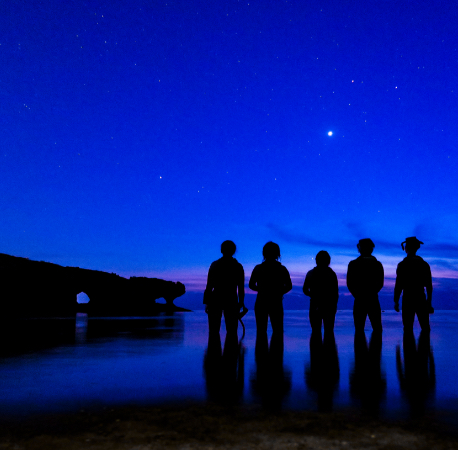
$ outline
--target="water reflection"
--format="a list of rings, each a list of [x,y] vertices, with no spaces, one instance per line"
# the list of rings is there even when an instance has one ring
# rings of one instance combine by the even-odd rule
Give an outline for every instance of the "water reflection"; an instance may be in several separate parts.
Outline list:
[[[9,318],[1,321],[0,326],[0,357],[18,355],[63,345],[70,345],[75,343],[75,329],[76,323],[75,318],[54,318],[18,319],[12,320]]]
[[[272,335],[269,348],[267,333],[258,333],[256,337],[255,356],[256,369],[252,372],[250,377],[251,387],[254,396],[261,399],[263,406],[269,409],[280,409],[284,398],[290,392],[292,384],[291,380],[292,376],[291,371],[284,368],[283,359],[284,347],[283,332],[272,333]]]
[[[310,363],[306,364],[305,369],[305,381],[308,389],[317,394],[317,403],[319,411],[331,411],[333,404],[333,398],[338,386],[340,375],[338,352],[333,330],[324,334],[324,340],[322,340],[321,330],[312,332],[309,343],[310,347]]]
[[[433,401],[435,396],[436,380],[435,366],[432,347],[430,343],[430,333],[423,330],[420,334],[417,346],[413,332],[404,333],[403,340],[403,349],[404,361],[402,360],[400,346],[398,345],[396,349],[396,365],[398,378],[401,390],[404,397],[408,403],[413,417],[423,416],[427,405]]]
[[[223,351],[221,345],[221,339],[219,333],[209,333],[208,345],[204,357],[204,361],[203,365],[208,399],[218,403],[229,404],[237,403],[243,397],[244,381],[245,347],[238,341],[237,334],[227,333]]]
[[[166,338],[165,342],[172,346],[182,342],[184,338],[184,319],[182,315],[166,314],[150,318],[90,318],[84,313],[77,313],[74,318],[43,318],[8,320],[3,320],[0,324],[0,357],[20,355],[61,346],[69,346],[74,344],[83,345],[91,341],[102,338],[115,338],[119,336],[134,338]]]
[[[76,315],[75,330],[75,343],[81,345],[85,344],[87,340],[88,317],[88,314],[84,313],[77,313]]]
[[[353,367],[350,373],[350,393],[353,400],[360,403],[364,412],[373,415],[378,416],[381,404],[386,397],[386,375],[382,369],[381,365],[382,349],[382,332],[373,331],[368,345],[364,329],[359,332],[356,332],[354,338],[354,362]]]
[[[207,316],[204,311],[143,318],[95,318],[80,314],[74,319],[31,319],[4,324],[0,329],[2,356],[0,360],[0,418],[11,415],[13,409],[18,414],[47,413],[57,410],[76,411],[96,405],[154,404],[158,402],[203,401],[210,400],[230,404],[261,404],[267,409],[310,409],[346,411],[349,407],[386,418],[405,417],[406,410],[412,409],[412,413],[449,417],[458,424],[457,385],[458,347],[453,345],[458,325],[458,312],[434,313],[434,357],[428,334],[403,336],[400,315],[387,315],[382,344],[377,334],[355,335],[351,311],[342,319],[334,336],[304,335],[303,321],[298,321],[296,312],[286,312],[284,343],[282,335],[257,335],[254,313],[248,314],[245,322],[246,336],[242,346],[235,340],[224,341],[225,335],[208,338]],[[340,370],[351,375],[344,380],[340,375]]]
[[[127,338],[149,338],[147,339],[163,337],[166,338],[166,342],[170,344],[175,344],[183,341],[184,337],[184,319],[182,315],[166,314],[148,318],[141,317],[131,318],[90,318],[87,322],[87,339],[109,338],[110,337],[114,338],[120,335]]]

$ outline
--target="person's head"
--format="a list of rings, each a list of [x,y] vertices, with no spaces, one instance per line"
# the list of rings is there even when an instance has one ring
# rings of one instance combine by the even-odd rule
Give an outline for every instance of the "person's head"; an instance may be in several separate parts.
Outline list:
[[[423,243],[415,237],[410,237],[405,239],[405,241],[401,243],[402,249],[406,251],[407,254],[415,254]]]
[[[331,258],[328,252],[323,250],[318,252],[315,258],[316,262],[316,265],[319,267],[327,267],[330,265],[331,259]]]
[[[372,253],[375,246],[373,242],[370,238],[360,239],[357,245],[357,246],[359,253],[363,256],[370,256]]]
[[[234,242],[230,240],[225,240],[221,245],[221,253],[225,256],[231,257],[235,254],[236,250],[236,246]]]
[[[270,259],[278,260],[280,257],[280,247],[275,243],[271,241],[269,241],[264,245],[262,253],[263,255],[264,260],[272,260]]]

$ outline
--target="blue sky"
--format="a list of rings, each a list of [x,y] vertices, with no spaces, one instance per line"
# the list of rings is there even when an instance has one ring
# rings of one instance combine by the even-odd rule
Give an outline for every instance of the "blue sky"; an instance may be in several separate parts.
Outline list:
[[[5,0],[0,7],[0,252],[68,265],[115,272],[123,276],[144,275],[184,281],[189,286],[201,286],[210,262],[219,257],[219,244],[229,238],[238,244],[237,257],[248,272],[261,260],[261,248],[270,239],[281,245],[283,263],[300,278],[313,266],[313,257],[321,248],[329,251],[334,269],[342,275],[350,259],[356,257],[356,242],[368,236],[376,243],[375,253],[391,276],[403,255],[399,243],[413,234],[426,243],[420,254],[432,263],[434,277],[458,278],[457,161],[456,141],[458,68],[455,5],[427,2],[321,1],[159,1],[16,2]]]

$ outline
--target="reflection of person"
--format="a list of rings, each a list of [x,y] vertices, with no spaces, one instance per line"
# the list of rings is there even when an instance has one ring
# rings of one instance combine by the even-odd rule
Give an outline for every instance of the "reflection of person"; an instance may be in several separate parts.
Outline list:
[[[233,242],[228,240],[221,243],[221,252],[223,256],[211,264],[208,274],[207,285],[204,294],[204,302],[208,314],[209,328],[209,333],[219,333],[221,324],[222,313],[224,312],[227,333],[237,333],[238,317],[239,310],[244,304],[244,271],[242,266],[233,256],[236,250],[236,246]]]
[[[320,251],[316,256],[316,267],[307,272],[303,287],[303,291],[305,295],[310,297],[310,302],[309,317],[312,330],[321,330],[321,325],[323,322],[325,333],[333,331],[339,293],[338,292],[338,283],[336,274],[329,266],[331,259],[329,253],[325,251]]]
[[[426,330],[421,331],[418,342],[416,346],[415,337],[412,330],[404,332],[403,341],[403,345],[404,361],[402,361],[400,346],[398,345],[396,349],[396,362],[397,372],[401,390],[405,395],[410,405],[411,409],[412,415],[418,416],[423,414],[428,401],[434,397],[436,384],[435,367],[433,352],[430,341],[430,333]]]
[[[396,272],[396,279],[394,296],[395,310],[399,313],[399,301],[402,291],[402,319],[405,332],[409,332],[413,329],[413,325],[416,314],[422,330],[430,331],[429,314],[435,312],[431,305],[432,297],[432,281],[431,272],[429,264],[416,254],[417,251],[423,243],[415,237],[409,237],[401,245],[407,256],[398,264]]]
[[[331,411],[333,404],[333,396],[338,387],[340,375],[338,353],[333,330],[326,332],[323,341],[321,334],[321,328],[317,331],[312,330],[310,341],[310,363],[305,365],[305,381],[308,388],[312,391],[316,392],[317,395],[318,411]]]
[[[369,318],[374,332],[382,332],[381,311],[378,295],[384,284],[384,270],[382,265],[372,254],[373,250],[375,246],[371,239],[366,238],[360,240],[357,246],[360,256],[349,263],[347,273],[347,286],[354,299],[353,317],[356,331],[363,331],[367,316]]]
[[[382,334],[373,331],[368,345],[365,333],[363,332],[356,332],[354,338],[354,365],[350,373],[350,393],[352,398],[361,402],[365,411],[374,414],[379,413],[380,405],[386,394],[386,377],[381,368],[382,340]]]
[[[221,346],[221,341],[219,333],[209,334],[207,350],[204,357],[204,373],[206,384],[207,392],[209,399],[225,404],[232,404],[237,402],[243,395],[244,383],[244,354],[245,350],[242,344],[238,342],[236,334],[226,334],[226,338],[223,352]]]
[[[281,409],[283,399],[291,389],[291,371],[284,367],[283,360],[284,345],[283,338],[283,333],[273,333],[270,342],[270,348],[269,346],[267,333],[258,333],[256,337],[255,352],[255,356],[256,368],[251,374],[250,378],[252,391],[254,395],[260,397],[264,407],[271,409],[277,410]]]
[[[283,332],[283,295],[292,290],[292,284],[289,272],[278,260],[280,257],[280,249],[277,243],[269,242],[263,246],[263,253],[264,261],[260,264],[255,266],[249,282],[249,288],[254,291],[258,292],[255,305],[255,311],[257,330],[258,333],[267,333],[268,316],[270,318],[273,332]]]

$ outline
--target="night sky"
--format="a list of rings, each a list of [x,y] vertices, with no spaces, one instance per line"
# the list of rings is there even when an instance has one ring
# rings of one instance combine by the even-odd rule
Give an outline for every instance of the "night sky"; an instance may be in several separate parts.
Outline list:
[[[356,242],[368,236],[376,243],[374,254],[384,264],[387,278],[392,277],[397,263],[405,256],[399,243],[411,235],[426,243],[419,253],[431,264],[437,289],[458,285],[458,218],[456,126],[458,117],[458,67],[457,8],[453,2],[344,1],[141,1],[3,0],[0,7],[0,252],[60,264],[114,272],[124,276],[143,275],[183,281],[189,290],[201,288],[210,263],[219,257],[220,242],[231,238],[238,246],[236,257],[244,266],[248,278],[254,265],[262,261],[261,248],[270,239],[280,244],[283,264],[289,269],[297,286],[314,264],[314,255],[323,248],[331,254],[333,269],[343,278],[349,261],[357,256]]]

